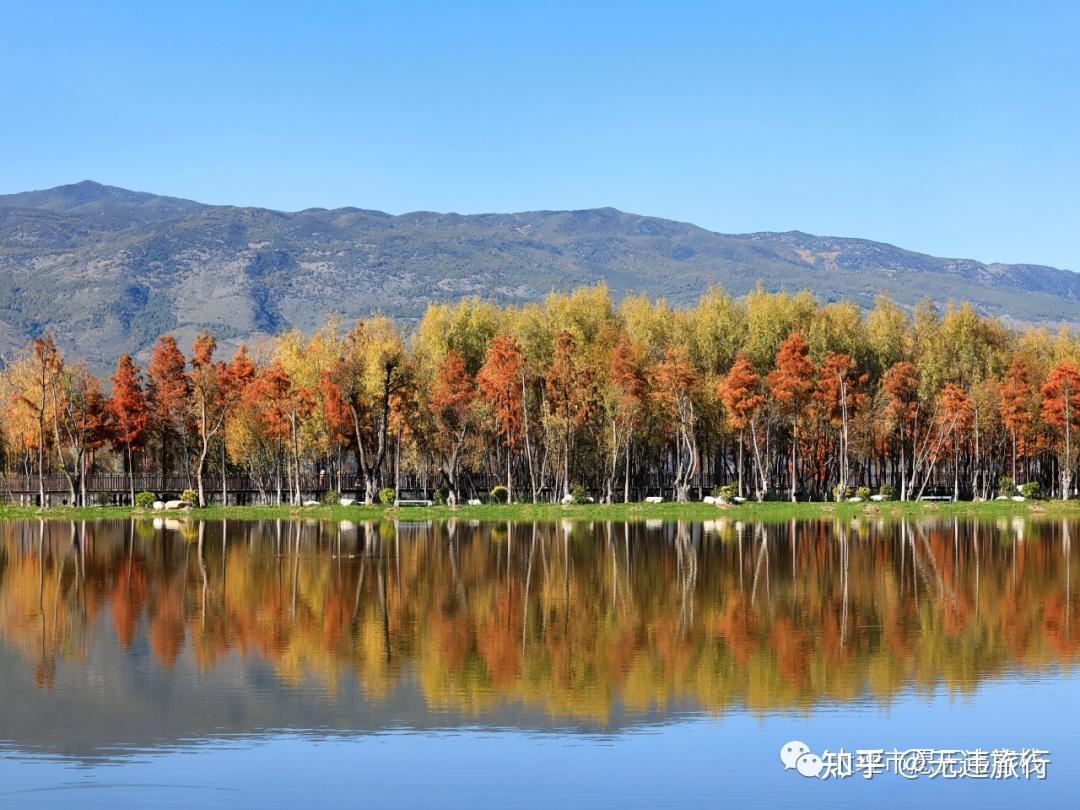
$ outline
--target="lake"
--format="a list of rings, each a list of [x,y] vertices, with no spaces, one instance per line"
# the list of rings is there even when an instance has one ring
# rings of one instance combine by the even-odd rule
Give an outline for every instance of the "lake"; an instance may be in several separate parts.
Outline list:
[[[1018,518],[993,521],[803,521],[762,526],[733,521],[608,523],[346,522],[8,521],[0,526],[0,803],[17,806],[224,805],[380,804],[436,806],[696,806],[755,801],[762,806],[903,806],[920,803],[981,807],[1072,803],[1077,790],[1080,625],[1072,537],[1080,538],[1080,523]],[[797,739],[814,752],[931,749],[1000,751],[1001,766],[1028,767],[1015,778],[981,778],[976,753],[966,776],[855,772],[822,780],[783,766],[780,748]]]

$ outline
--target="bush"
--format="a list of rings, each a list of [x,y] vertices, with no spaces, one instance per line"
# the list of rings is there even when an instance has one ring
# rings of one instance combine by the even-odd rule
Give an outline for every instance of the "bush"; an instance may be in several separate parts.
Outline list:
[[[341,492],[334,490],[328,490],[322,497],[322,503],[327,506],[332,506],[339,505],[341,500]]]
[[[1007,497],[1011,497],[1017,494],[1017,488],[1013,479],[1009,476],[1004,475],[999,478],[998,487],[999,494]]]
[[[859,498],[864,501],[869,499],[871,495],[871,491],[869,487],[865,486],[861,486],[856,489],[855,495]]]
[[[1041,499],[1043,496],[1040,483],[1032,481],[1023,484],[1019,487],[1019,491],[1022,496],[1028,499]]]
[[[183,491],[180,496],[180,500],[193,505],[197,505],[199,501],[198,494],[196,490],[189,488]]]
[[[721,500],[727,503],[733,502],[738,492],[737,484],[731,483],[714,487],[712,493],[713,497]]]
[[[833,494],[835,502],[841,502],[852,496],[854,493],[853,487],[846,487],[838,483],[833,490]]]
[[[575,485],[571,491],[571,497],[574,504],[582,504],[587,503],[589,498],[588,492],[582,485]]]
[[[136,494],[135,499],[135,504],[136,508],[143,509],[151,508],[154,502],[158,500],[157,495],[152,492],[143,491]]]
[[[386,506],[392,505],[396,499],[396,489],[392,487],[386,487],[379,491],[378,495],[380,503]]]
[[[502,485],[497,485],[490,491],[490,500],[494,503],[503,504],[507,503],[509,493],[506,487]]]
[[[450,491],[448,487],[443,486],[438,488],[433,495],[433,504],[441,506],[447,504],[449,500]]]
[[[882,497],[883,500],[888,501],[896,500],[897,492],[895,486],[888,484],[882,484],[879,488],[878,494]]]

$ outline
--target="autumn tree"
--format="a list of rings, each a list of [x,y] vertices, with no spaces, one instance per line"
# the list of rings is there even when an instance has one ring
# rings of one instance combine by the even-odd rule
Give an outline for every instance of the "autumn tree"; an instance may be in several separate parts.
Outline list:
[[[456,506],[458,495],[458,482],[457,473],[460,454],[473,420],[472,416],[476,393],[475,381],[468,374],[463,357],[451,348],[439,366],[430,400],[430,409],[435,419],[438,432],[435,445],[441,449],[443,473],[446,477],[449,491],[448,499],[451,506]]]
[[[739,432],[738,458],[737,463],[739,496],[744,498],[744,483],[743,479],[744,463],[745,433],[749,430],[754,459],[756,500],[760,501],[764,498],[767,488],[767,477],[758,435],[758,419],[766,399],[760,390],[761,379],[746,356],[740,353],[736,358],[729,372],[720,384],[719,393],[727,413],[727,421],[730,428]]]
[[[189,475],[188,453],[189,413],[191,388],[186,369],[186,361],[173,336],[165,335],[160,338],[152,353],[147,368],[148,385],[147,391],[151,409],[151,424],[159,436],[161,458],[160,471],[163,477],[169,474],[169,450],[172,442],[179,445],[185,478]]]
[[[115,446],[123,450],[128,480],[131,505],[135,506],[134,468],[133,451],[142,446],[149,422],[149,410],[146,395],[141,380],[140,369],[126,352],[119,360],[112,380],[112,393],[106,404],[111,421],[111,437]]]
[[[1053,368],[1041,388],[1042,400],[1042,419],[1056,430],[1061,499],[1067,500],[1072,492],[1073,473],[1076,462],[1077,448],[1074,434],[1080,422],[1080,372],[1072,362],[1063,362]]]
[[[700,461],[696,436],[696,415],[693,395],[698,375],[687,360],[684,353],[678,349],[670,349],[665,353],[664,360],[656,366],[655,394],[664,406],[674,426],[674,439],[673,446],[675,477],[674,481],[676,497],[679,502],[688,502],[691,483],[698,470]]]
[[[506,450],[506,484],[508,492],[508,501],[512,501],[513,490],[512,481],[512,470],[513,454],[522,424],[522,387],[520,375],[524,364],[522,349],[513,337],[501,335],[495,337],[489,345],[484,362],[477,375],[477,382],[481,397],[491,409]]]
[[[634,432],[646,404],[649,384],[643,360],[638,350],[624,333],[620,338],[613,351],[606,384],[603,388],[602,397],[611,435],[611,453],[604,500],[610,503],[613,498],[613,489],[621,451],[624,461],[623,490],[623,502],[630,502],[631,456],[631,444]]]
[[[1022,356],[1016,355],[1013,360],[1004,380],[999,384],[1000,400],[1000,416],[1010,438],[1011,450],[1011,477],[1017,481],[1017,463],[1018,445],[1023,450],[1033,421],[1033,411],[1035,392],[1031,382],[1028,364]]]
[[[809,345],[799,332],[792,332],[777,351],[774,370],[768,374],[767,381],[772,396],[781,414],[787,415],[790,419],[792,437],[790,452],[790,499],[793,503],[797,500],[799,425],[808,399],[814,388],[815,367],[809,356]]]
[[[561,427],[559,445],[557,451],[562,460],[562,480],[564,497],[569,499],[571,490],[570,471],[570,458],[575,432],[591,416],[594,406],[594,371],[581,363],[577,355],[577,343],[572,333],[564,329],[555,338],[553,358],[545,376],[548,406]]]

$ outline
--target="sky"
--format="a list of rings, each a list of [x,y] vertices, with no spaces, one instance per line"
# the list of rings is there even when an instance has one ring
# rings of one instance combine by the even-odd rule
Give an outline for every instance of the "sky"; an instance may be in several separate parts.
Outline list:
[[[694,223],[723,233],[781,230],[870,238],[937,255],[1080,268],[1080,3],[1030,2],[633,2],[223,2],[139,3],[5,0],[0,9],[0,194],[88,180],[208,202],[292,209],[351,205],[397,213],[418,210],[476,213],[606,206]]]

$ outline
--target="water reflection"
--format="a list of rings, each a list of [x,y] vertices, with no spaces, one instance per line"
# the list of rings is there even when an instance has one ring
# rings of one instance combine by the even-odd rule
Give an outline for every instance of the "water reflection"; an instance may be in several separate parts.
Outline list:
[[[703,523],[555,523],[539,524],[252,522],[0,522],[0,737],[22,747],[55,743],[79,749],[281,728],[386,729],[464,724],[527,727],[564,722],[604,730],[693,710],[801,711],[824,702],[889,701],[907,688],[971,690],[985,679],[1007,673],[1035,673],[1072,664],[1078,645],[1071,536],[1079,529],[1069,522],[915,523],[809,521],[767,526],[721,520]]]

